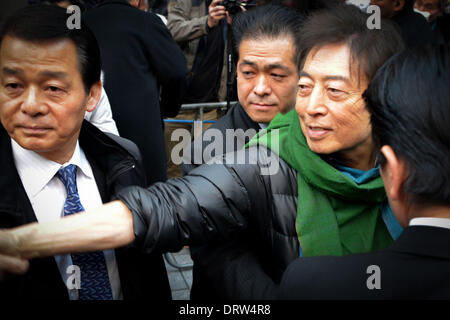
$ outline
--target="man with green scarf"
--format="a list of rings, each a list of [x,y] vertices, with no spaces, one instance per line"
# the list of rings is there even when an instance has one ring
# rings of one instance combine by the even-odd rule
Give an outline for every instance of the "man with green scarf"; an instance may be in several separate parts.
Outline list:
[[[230,258],[226,266],[211,263],[210,275],[214,287],[220,289],[229,299],[431,299],[450,299],[450,160],[447,155],[450,151],[450,135],[448,129],[450,116],[448,84],[450,80],[450,47],[442,45],[406,50],[390,59],[377,73],[364,94],[371,117],[372,130],[376,148],[379,152],[380,169],[388,198],[398,220],[405,229],[397,240],[388,248],[374,252],[344,256],[326,256],[296,259],[287,267],[279,284],[266,275],[256,256],[251,252],[239,252],[223,247],[206,258],[211,261]]]
[[[54,254],[70,250],[99,250],[124,245],[134,239],[133,244],[145,250],[176,251],[184,245],[195,245],[216,241],[225,241],[240,250],[250,250],[256,254],[270,277],[278,282],[288,264],[300,256],[337,255],[375,251],[386,247],[402,232],[387,203],[382,181],[375,163],[369,116],[361,96],[378,68],[391,56],[402,48],[401,38],[389,21],[382,21],[382,29],[369,30],[366,26],[367,16],[352,6],[340,6],[311,16],[303,27],[301,45],[303,49],[297,56],[300,78],[296,110],[276,117],[267,129],[251,142],[249,147],[234,154],[228,154],[210,164],[195,169],[185,177],[155,184],[147,189],[132,186],[118,193],[118,201],[76,217],[61,219],[58,224],[45,226],[32,226],[12,231],[15,241],[6,246],[0,246],[0,252],[18,252],[24,259],[39,254]],[[233,243],[233,234],[244,231],[250,235],[251,243]],[[70,245],[62,234],[73,230]],[[215,261],[211,264],[227,265],[227,261]],[[130,225],[131,220],[134,228],[118,227]],[[246,19],[244,13],[235,19]]]

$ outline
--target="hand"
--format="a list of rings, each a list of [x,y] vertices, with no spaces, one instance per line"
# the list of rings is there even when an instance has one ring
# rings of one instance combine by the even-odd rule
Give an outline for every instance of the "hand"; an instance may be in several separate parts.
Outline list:
[[[29,262],[18,257],[12,255],[16,255],[16,249],[18,244],[17,239],[12,233],[6,230],[0,230],[0,281],[3,280],[6,273],[21,274],[25,273],[29,267]]]
[[[18,252],[19,243],[19,239],[14,235],[13,230],[15,229],[0,229],[0,254],[1,254],[9,256],[19,256],[19,250]]]
[[[228,13],[226,11],[224,6],[223,6],[219,4],[223,1],[221,0],[213,0],[210,5],[208,9],[208,19],[207,23],[209,28],[212,28],[218,25],[221,20],[227,17],[228,17]]]
[[[15,257],[0,254],[0,283],[4,278],[6,273],[21,274],[23,274],[28,270],[29,266],[29,261],[25,260]]]

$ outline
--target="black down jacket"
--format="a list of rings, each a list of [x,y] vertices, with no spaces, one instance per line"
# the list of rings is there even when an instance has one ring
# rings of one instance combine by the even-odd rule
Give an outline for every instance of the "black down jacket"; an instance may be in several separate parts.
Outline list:
[[[129,187],[118,193],[117,197],[124,202],[133,213],[134,230],[136,237],[135,244],[145,250],[178,251],[185,245],[198,245],[219,239],[229,239],[237,232],[252,232],[251,238],[256,241],[263,265],[268,266],[267,272],[276,280],[280,278],[282,273],[288,264],[299,255],[299,246],[295,225],[297,210],[297,172],[276,155],[263,147],[252,147],[247,149],[221,156],[215,160],[221,163],[203,165],[191,171],[188,176],[168,180],[166,183],[157,183],[146,189],[139,187]]]

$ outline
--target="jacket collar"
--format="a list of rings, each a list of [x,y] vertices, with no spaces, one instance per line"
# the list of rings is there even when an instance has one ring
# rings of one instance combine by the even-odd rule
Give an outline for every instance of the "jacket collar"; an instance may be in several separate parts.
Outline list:
[[[24,208],[31,205],[27,199],[25,191],[15,166],[12,150],[10,137],[2,126],[0,126],[0,173],[1,177],[0,182],[0,215],[1,213],[0,227],[5,227],[24,220],[22,213],[28,211]],[[32,217],[28,217],[24,219],[33,221]],[[2,216],[7,213],[9,217]]]
[[[450,252],[449,248],[450,238],[450,230],[445,228],[426,226],[407,226],[400,236],[389,248],[390,251],[395,251],[419,255],[450,259]]]
[[[250,128],[255,129],[257,132],[261,129],[259,125],[259,124],[252,120],[240,103],[238,101],[231,109],[230,107],[230,112],[232,112],[231,117],[233,124],[233,128],[240,128],[246,130]]]

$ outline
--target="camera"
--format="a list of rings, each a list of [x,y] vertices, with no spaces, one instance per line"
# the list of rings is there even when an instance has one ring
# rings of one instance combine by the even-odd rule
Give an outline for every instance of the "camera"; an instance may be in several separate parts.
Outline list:
[[[230,15],[233,15],[238,13],[243,10],[242,9],[241,6],[245,6],[246,4],[246,2],[237,0],[223,0],[220,5],[224,6],[226,10],[227,11],[228,11]]]

